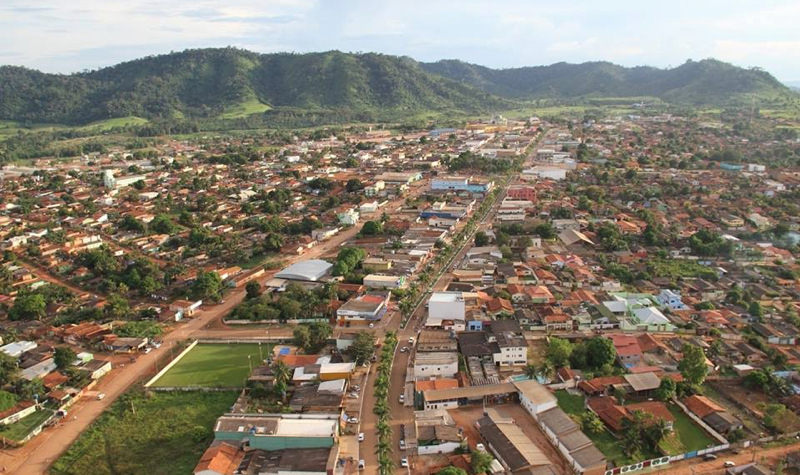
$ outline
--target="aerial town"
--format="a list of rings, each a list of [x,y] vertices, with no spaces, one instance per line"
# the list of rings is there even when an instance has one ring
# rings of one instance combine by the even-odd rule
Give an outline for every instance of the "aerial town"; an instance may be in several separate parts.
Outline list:
[[[637,113],[510,119],[498,114],[450,128],[399,130],[381,126],[307,130],[290,134],[198,134],[87,151],[78,157],[5,164],[0,173],[0,382],[0,467],[27,473],[89,473],[157,473],[232,474],[481,473],[610,475],[651,472],[765,474],[800,468],[800,264],[800,140],[769,127],[738,130],[709,116],[644,110]],[[160,464],[141,468],[150,456]]]

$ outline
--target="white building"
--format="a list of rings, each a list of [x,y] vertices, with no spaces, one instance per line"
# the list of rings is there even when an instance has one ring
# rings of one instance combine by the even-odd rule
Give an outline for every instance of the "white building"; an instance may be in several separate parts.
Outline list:
[[[435,378],[450,378],[455,377],[458,372],[458,354],[454,352],[431,352],[429,353],[417,353],[414,365],[414,375],[416,379]]]
[[[434,292],[431,296],[428,302],[428,314],[429,321],[434,320],[449,320],[453,319],[460,320],[464,320],[466,307],[462,292]]]
[[[376,289],[395,289],[404,287],[406,282],[404,276],[383,275],[377,274],[369,274],[363,278],[363,283],[366,287]]]
[[[337,216],[340,224],[347,225],[354,225],[358,223],[360,216],[358,210],[357,212],[355,208],[351,208],[347,210],[338,214]]]
[[[546,387],[534,380],[515,381],[513,383],[518,392],[520,403],[534,418],[538,420],[538,414],[557,407],[557,399]]]

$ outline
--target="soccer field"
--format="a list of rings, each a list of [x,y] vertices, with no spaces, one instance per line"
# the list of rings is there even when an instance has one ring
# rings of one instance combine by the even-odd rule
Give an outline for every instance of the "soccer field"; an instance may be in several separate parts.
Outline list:
[[[198,344],[193,348],[167,372],[151,386],[156,387],[243,387],[250,372],[250,366],[255,367],[260,365],[262,360],[270,354],[273,345],[264,344],[260,345],[260,352],[258,344]]]

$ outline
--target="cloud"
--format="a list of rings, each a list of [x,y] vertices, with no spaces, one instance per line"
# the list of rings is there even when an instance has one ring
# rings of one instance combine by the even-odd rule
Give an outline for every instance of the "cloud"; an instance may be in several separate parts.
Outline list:
[[[410,56],[427,62],[443,58],[456,58],[493,67],[510,67],[568,61],[608,60],[627,65],[647,64],[661,67],[680,64],[688,58],[716,57],[748,66],[760,66],[786,79],[800,78],[800,63],[794,60],[799,50],[796,21],[800,14],[800,4],[795,0],[774,0],[761,7],[749,2],[678,0],[656,3],[628,0],[552,2],[540,0],[508,0],[499,4],[488,0],[463,0],[457,3],[426,0],[223,0],[70,0],[5,0],[0,8],[0,44],[13,45],[14,53],[4,53],[2,60],[54,72],[66,72],[108,65],[142,55],[161,53],[191,47],[238,46],[262,52],[287,51],[371,51]]]

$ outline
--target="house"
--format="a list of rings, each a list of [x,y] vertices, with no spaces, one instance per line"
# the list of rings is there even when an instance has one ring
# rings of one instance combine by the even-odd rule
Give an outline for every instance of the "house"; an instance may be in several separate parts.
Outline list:
[[[682,301],[679,293],[675,291],[668,289],[662,289],[660,293],[656,297],[659,304],[663,307],[669,308],[671,310],[684,310],[688,308]]]
[[[87,362],[80,367],[80,369],[89,373],[91,379],[95,380],[99,379],[106,374],[111,371],[112,367],[111,361],[96,359]]]
[[[358,223],[360,215],[358,211],[354,208],[349,208],[337,214],[338,219],[340,224],[352,226]]]
[[[377,274],[368,274],[363,279],[363,285],[369,288],[380,289],[396,289],[405,287],[406,281],[404,276],[383,275]]]
[[[174,301],[169,305],[169,309],[175,313],[175,321],[179,321],[183,318],[193,316],[199,309],[202,305],[203,301],[199,300],[193,302],[189,300],[178,299]]]
[[[368,294],[352,298],[339,307],[336,312],[339,325],[366,324],[377,322],[385,315],[388,310],[388,305],[391,293],[387,292],[373,292]]]
[[[239,462],[244,454],[244,452],[240,453],[238,448],[227,443],[220,443],[222,444],[210,447],[204,452],[194,470],[194,475],[227,475],[233,472],[237,467]]]
[[[331,448],[338,440],[340,414],[316,413],[305,413],[303,414],[227,414],[218,418],[213,428],[215,441],[239,444],[245,442],[251,449],[272,450],[310,448]]]
[[[491,408],[486,410],[486,415],[476,422],[480,434],[487,448],[503,466],[507,473],[521,473],[525,470],[529,473],[536,468],[549,466],[550,462],[542,450],[526,436],[520,428],[512,419],[501,417],[496,409]]]

